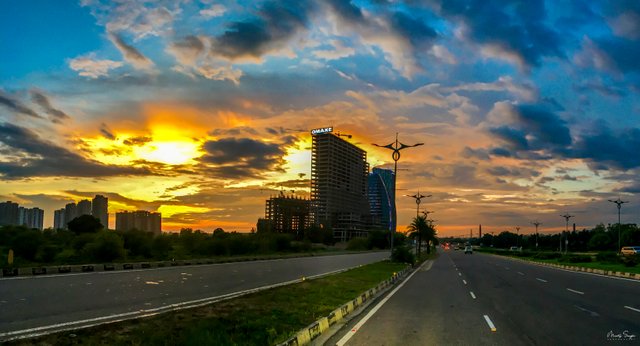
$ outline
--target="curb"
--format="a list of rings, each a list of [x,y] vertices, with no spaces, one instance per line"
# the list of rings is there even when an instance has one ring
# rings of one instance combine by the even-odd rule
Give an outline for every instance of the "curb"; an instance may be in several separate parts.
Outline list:
[[[538,262],[526,260],[520,258],[516,258],[508,256],[504,256],[495,254],[489,254],[491,255],[509,259],[526,263],[528,263],[540,266],[549,267],[570,271],[583,272],[601,275],[602,276],[608,276],[617,277],[640,281],[640,274],[625,272],[611,271],[607,270],[573,266],[550,263]]]
[[[408,267],[399,272],[394,274],[391,278],[380,283],[376,286],[362,293],[357,297],[334,310],[328,315],[317,320],[313,323],[297,332],[294,336],[277,346],[300,346],[310,344],[313,340],[350,314],[359,307],[368,302],[387,288],[393,285],[407,275],[414,268]]]

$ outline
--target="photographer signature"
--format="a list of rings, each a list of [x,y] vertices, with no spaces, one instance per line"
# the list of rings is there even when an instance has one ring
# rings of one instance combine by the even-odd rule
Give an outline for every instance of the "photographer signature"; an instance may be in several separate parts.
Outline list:
[[[612,330],[607,333],[607,339],[610,340],[624,340],[631,341],[636,340],[636,336],[635,334],[631,334],[629,331],[625,330],[621,333],[614,333]]]

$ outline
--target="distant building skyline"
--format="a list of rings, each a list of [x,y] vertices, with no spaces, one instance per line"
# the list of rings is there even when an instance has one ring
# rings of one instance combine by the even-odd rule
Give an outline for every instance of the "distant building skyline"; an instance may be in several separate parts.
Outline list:
[[[91,213],[94,217],[98,218],[103,226],[108,229],[109,225],[108,204],[108,198],[102,195],[97,195],[92,199]]]
[[[310,200],[301,197],[280,195],[268,199],[265,203],[265,218],[268,222],[269,231],[280,233],[289,233],[302,237],[304,230],[311,226],[310,217]]]
[[[29,208],[22,207],[18,203],[7,201],[0,203],[0,226],[13,225],[23,225],[29,228],[43,230],[44,210],[37,207]]]
[[[368,177],[368,197],[372,219],[374,223],[387,230],[395,229],[396,221],[394,216],[396,215],[394,176],[393,170],[377,168],[373,168]]]

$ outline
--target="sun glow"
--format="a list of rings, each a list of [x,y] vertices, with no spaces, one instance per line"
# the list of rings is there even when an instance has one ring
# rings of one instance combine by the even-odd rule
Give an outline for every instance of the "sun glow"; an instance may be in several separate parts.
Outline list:
[[[183,141],[166,141],[158,142],[152,141],[140,147],[134,148],[133,152],[136,157],[149,161],[157,162],[174,165],[193,163],[193,159],[201,155],[199,148],[199,143]]]

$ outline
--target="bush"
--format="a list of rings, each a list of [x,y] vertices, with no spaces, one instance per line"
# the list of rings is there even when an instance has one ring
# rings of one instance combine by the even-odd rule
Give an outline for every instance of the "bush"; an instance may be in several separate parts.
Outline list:
[[[567,263],[577,263],[592,262],[592,260],[591,256],[587,255],[565,255],[561,257],[560,257],[558,261],[560,262]]]
[[[111,262],[118,259],[124,258],[125,252],[123,241],[118,235],[110,231],[100,231],[91,243],[86,244],[83,250],[83,252],[87,257],[99,262]]]
[[[369,241],[365,238],[352,238],[348,243],[346,249],[348,250],[355,251],[366,250],[368,249]]]
[[[639,264],[640,262],[640,255],[626,255],[628,256],[623,256],[622,259],[623,264],[628,267],[633,267]]]
[[[533,258],[538,259],[557,259],[561,257],[563,255],[557,252],[540,252],[533,255]]]
[[[401,246],[399,247],[395,247],[393,251],[392,258],[393,261],[396,262],[407,263],[413,265],[415,262],[415,256],[407,247]]]
[[[615,252],[599,252],[596,256],[596,260],[599,262],[604,263],[608,263],[613,264],[622,262],[621,261],[620,256]]]

